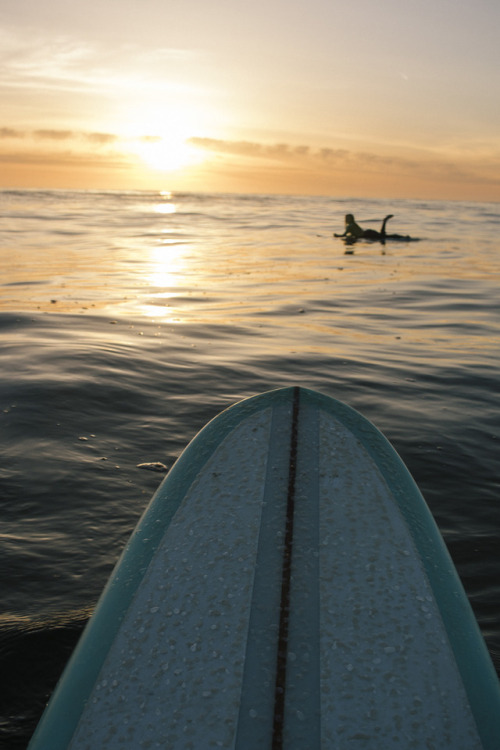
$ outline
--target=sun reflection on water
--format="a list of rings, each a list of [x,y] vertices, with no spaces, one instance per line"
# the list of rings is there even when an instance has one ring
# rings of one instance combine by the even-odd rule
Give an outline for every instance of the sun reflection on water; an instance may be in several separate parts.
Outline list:
[[[184,243],[180,243],[176,240],[167,238],[163,240],[161,245],[151,248],[150,253],[150,268],[147,281],[151,287],[156,289],[174,293],[178,286],[183,283],[186,266],[186,254],[189,246]]]
[[[156,213],[165,215],[172,214],[176,213],[176,205],[173,203],[162,202],[164,203],[159,203],[154,205],[152,210]]]
[[[144,280],[147,292],[141,301],[141,310],[146,316],[180,322],[178,307],[172,302],[186,291],[187,280],[190,275],[189,265],[192,258],[192,244],[170,237],[166,234],[159,245],[150,248],[149,253],[148,268]]]

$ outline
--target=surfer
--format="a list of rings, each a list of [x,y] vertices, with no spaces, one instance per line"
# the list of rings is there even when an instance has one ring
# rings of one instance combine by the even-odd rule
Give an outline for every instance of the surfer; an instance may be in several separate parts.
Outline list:
[[[382,222],[380,231],[368,228],[364,229],[356,222],[353,214],[347,214],[345,217],[345,223],[346,227],[343,234],[339,234],[335,233],[334,236],[340,238],[344,238],[348,244],[352,244],[360,239],[364,239],[374,241],[378,241],[385,245],[386,239],[406,241],[410,241],[412,237],[395,234],[386,234],[386,224],[394,216],[391,214],[387,215]]]

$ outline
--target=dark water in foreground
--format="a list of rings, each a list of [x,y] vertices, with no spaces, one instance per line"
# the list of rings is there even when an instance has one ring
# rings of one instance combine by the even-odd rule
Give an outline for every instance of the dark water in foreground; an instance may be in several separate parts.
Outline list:
[[[169,467],[195,433],[222,409],[240,399],[278,386],[300,384],[347,402],[375,423],[393,443],[415,478],[436,519],[456,565],[497,668],[500,673],[500,500],[499,290],[500,273],[500,206],[493,204],[400,201],[392,202],[251,196],[0,191],[0,551],[0,653],[2,661],[0,748],[23,748],[123,546],[163,475],[136,468],[141,462],[160,461]],[[356,246],[352,255],[330,233],[342,230],[343,214],[351,210],[360,221],[394,213],[391,230],[420,237],[420,242]]]

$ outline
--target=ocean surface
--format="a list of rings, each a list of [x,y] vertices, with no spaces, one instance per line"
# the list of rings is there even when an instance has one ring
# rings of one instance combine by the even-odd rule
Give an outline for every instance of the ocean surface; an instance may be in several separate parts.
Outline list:
[[[500,204],[141,192],[89,192],[0,190],[0,655],[1,659],[0,748],[23,748],[130,533],[164,475],[137,467],[144,462],[162,462],[169,468],[191,438],[218,412],[240,399],[280,386],[301,384],[346,402],[377,424],[399,452],[426,498],[453,558],[499,673],[500,661]],[[387,213],[395,214],[387,230],[418,238],[418,242],[359,243],[349,248],[331,234],[343,231],[345,212],[376,228]]]

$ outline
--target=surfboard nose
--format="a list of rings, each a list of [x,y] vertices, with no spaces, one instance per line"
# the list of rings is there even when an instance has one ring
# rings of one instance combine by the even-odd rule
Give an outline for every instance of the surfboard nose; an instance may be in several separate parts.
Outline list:
[[[295,750],[349,747],[428,747],[497,750],[500,733],[500,695],[496,675],[454,567],[426,504],[402,461],[379,430],[347,405],[301,387],[287,387],[243,401],[214,418],[188,446],[157,491],[126,548],[30,744],[30,750],[160,747]]]

